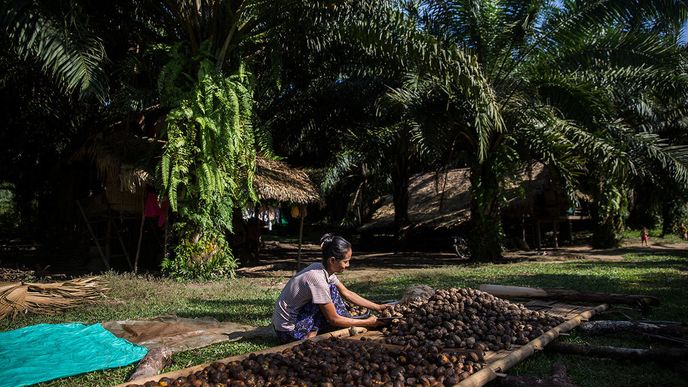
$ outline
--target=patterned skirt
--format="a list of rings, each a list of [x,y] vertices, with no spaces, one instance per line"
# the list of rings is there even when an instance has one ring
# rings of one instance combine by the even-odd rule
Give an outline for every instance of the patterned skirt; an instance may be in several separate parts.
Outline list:
[[[283,344],[303,339],[311,332],[315,331],[322,333],[333,330],[336,328],[329,324],[322,313],[319,305],[309,303],[304,306],[298,314],[295,323],[295,327],[293,331],[275,331],[279,340]],[[331,297],[338,315],[346,317],[352,317],[347,309],[345,303],[340,294],[335,284],[330,284],[329,287]]]

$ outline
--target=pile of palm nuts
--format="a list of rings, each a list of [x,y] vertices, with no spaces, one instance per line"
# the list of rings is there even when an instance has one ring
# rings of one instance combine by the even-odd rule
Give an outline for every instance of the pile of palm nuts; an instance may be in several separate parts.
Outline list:
[[[430,345],[413,348],[390,348],[378,343],[332,338],[327,340],[317,341],[309,340],[278,353],[252,354],[244,360],[227,363],[217,362],[202,370],[178,379],[163,378],[156,382],[148,382],[143,385],[130,384],[126,387],[179,386],[189,387],[252,386],[390,386],[419,385],[428,386],[441,386],[454,385],[482,368],[484,361],[477,353],[462,354],[442,352],[440,348]]]
[[[362,316],[366,316],[372,312],[368,309],[364,307],[345,301],[346,309],[348,310],[352,317]]]
[[[382,317],[393,318],[389,326],[384,329],[385,342],[391,344],[417,346],[428,344],[448,348],[476,348],[484,350],[510,349],[513,344],[525,344],[565,321],[561,317],[553,316],[542,312],[532,311],[520,304],[515,304],[478,290],[467,288],[438,289],[427,301],[395,305],[382,313]]]

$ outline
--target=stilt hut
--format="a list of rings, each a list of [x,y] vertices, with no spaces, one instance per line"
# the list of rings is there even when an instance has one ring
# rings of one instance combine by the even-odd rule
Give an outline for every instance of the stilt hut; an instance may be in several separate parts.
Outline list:
[[[93,136],[71,157],[75,161],[87,161],[96,167],[101,189],[97,195],[90,195],[81,202],[77,201],[77,206],[106,268],[110,267],[111,251],[110,240],[117,241],[111,234],[119,232],[111,219],[140,219],[140,223],[135,226],[139,231],[136,250],[136,257],[132,263],[126,248],[120,237],[120,244],[131,269],[135,271],[140,253],[149,195],[154,184],[154,175],[155,165],[162,151],[162,142],[153,138],[135,134],[132,132],[153,133],[162,124],[157,110],[150,110],[159,116],[156,120],[145,119],[148,124],[143,123],[133,131],[123,123],[116,125]],[[307,205],[320,202],[320,197],[315,187],[305,172],[289,167],[286,163],[257,156],[254,185],[258,198],[259,204],[272,204],[276,203],[294,206],[293,214],[300,218],[298,264],[300,261],[303,233],[303,225]],[[107,230],[98,230],[94,224],[94,218],[107,218]],[[164,256],[167,249],[167,223],[165,223]],[[99,240],[106,241],[101,245]]]
[[[153,173],[155,166],[155,160],[162,150],[160,142],[152,138],[134,135],[125,129],[122,124],[114,126],[96,134],[87,140],[84,144],[72,157],[73,162],[85,162],[95,167],[96,173],[99,183],[94,185],[87,195],[75,198],[77,209],[106,268],[110,269],[111,259],[120,256],[125,258],[130,270],[137,271],[139,258],[144,231],[146,197],[154,183]],[[136,229],[136,236],[123,237],[122,229]],[[167,233],[167,223],[164,224],[165,242]],[[135,250],[133,262],[130,255]]]
[[[307,205],[321,203],[321,199],[317,189],[304,171],[293,168],[281,161],[267,159],[263,157],[257,157],[256,170],[254,182],[254,188],[261,203],[278,203],[292,206],[292,216],[296,215],[299,219],[299,231],[297,263],[297,271],[301,265],[301,254],[303,238],[303,228]]]
[[[538,249],[542,244],[542,225],[551,225],[553,237],[552,244],[558,248],[559,223],[566,223],[570,236],[572,228],[571,222],[590,219],[584,206],[574,207],[569,203],[554,172],[540,163],[533,163],[513,179],[505,183],[507,187],[506,194],[507,203],[502,209],[502,218],[506,223],[520,229],[517,242],[527,249],[526,230],[532,235],[532,241]],[[470,171],[466,168],[457,168],[438,174],[433,172],[419,174],[412,177],[409,184],[409,218],[411,222],[408,232],[412,234],[441,234],[459,233],[470,218],[471,188],[469,177]],[[361,226],[359,230],[363,234],[392,232],[394,220],[394,208],[392,198],[388,195],[382,199],[384,204],[373,214],[371,221]],[[590,199],[581,193],[576,193],[580,202],[584,203]]]

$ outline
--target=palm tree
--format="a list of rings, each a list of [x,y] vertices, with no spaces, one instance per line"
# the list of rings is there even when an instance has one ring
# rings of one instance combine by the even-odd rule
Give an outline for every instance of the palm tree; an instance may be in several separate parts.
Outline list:
[[[493,259],[501,256],[499,217],[505,178],[513,173],[525,160],[538,159],[556,168],[569,192],[577,184],[576,177],[587,170],[595,176],[593,186],[598,198],[598,234],[611,229],[618,230],[623,197],[629,176],[643,173],[648,165],[645,160],[674,171],[673,177],[684,184],[687,176],[683,149],[671,148],[656,135],[637,131],[622,117],[623,91],[631,90],[652,95],[674,88],[685,90],[685,80],[676,72],[680,56],[674,41],[657,32],[660,27],[677,26],[685,19],[686,7],[683,3],[660,5],[654,2],[624,2],[620,1],[564,2],[562,7],[548,1],[408,1],[403,19],[413,18],[412,25],[432,36],[404,40],[390,33],[386,41],[367,40],[371,52],[418,52],[419,61],[407,60],[411,65],[406,84],[389,94],[407,108],[426,135],[425,145],[452,156],[451,162],[462,163],[470,168],[473,197],[469,246],[475,259]],[[637,18],[647,21],[648,28],[638,28]],[[603,242],[615,243],[614,237]]]

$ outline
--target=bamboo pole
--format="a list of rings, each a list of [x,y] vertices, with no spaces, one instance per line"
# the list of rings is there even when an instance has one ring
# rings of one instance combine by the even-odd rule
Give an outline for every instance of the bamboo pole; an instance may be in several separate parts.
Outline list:
[[[179,370],[130,381],[114,386],[115,387],[125,387],[132,384],[137,384],[142,385],[150,381],[156,382],[164,377],[175,379],[182,376],[187,376],[198,371],[202,370],[207,367],[216,362],[226,363],[243,360],[248,357],[250,353],[246,354],[233,356]],[[360,327],[350,327],[327,333],[316,336],[307,340],[319,341],[335,337],[348,337],[365,333],[367,329]],[[277,346],[254,352],[255,354],[274,353],[280,352],[284,350],[298,345],[306,340],[301,340],[294,342]]]
[[[137,245],[137,247],[134,264],[134,274],[138,273],[137,272],[140,253],[141,245],[142,244],[143,232],[145,221],[145,207],[142,207],[141,221],[140,225],[139,234]]]
[[[302,242],[303,236],[303,230],[305,214],[305,206],[301,205],[299,208],[299,215],[300,219],[299,234],[298,251],[297,256],[297,265],[296,272],[300,271],[301,263]]]
[[[85,222],[90,235],[94,242],[96,246],[100,256],[107,270],[110,270],[110,266],[106,259],[102,249],[95,234],[81,205],[77,199],[76,203]]]
[[[570,331],[594,315],[608,309],[608,304],[602,304],[592,309],[582,313],[571,319],[553,328],[542,335],[517,349],[507,356],[489,364],[484,368],[456,385],[460,387],[475,387],[482,386],[486,384],[497,377],[497,372],[504,372],[522,361],[537,351],[542,350],[545,346],[558,337],[561,333]]]
[[[115,232],[117,236],[119,243],[127,262],[130,269],[131,270],[133,271],[133,266],[130,257],[128,253],[127,248],[124,242],[121,234],[118,227],[117,227],[115,223],[114,228]]]

